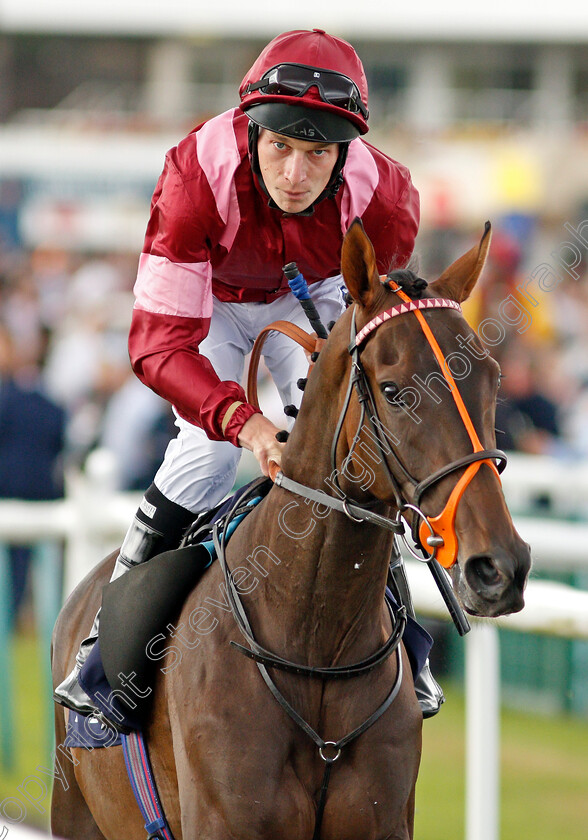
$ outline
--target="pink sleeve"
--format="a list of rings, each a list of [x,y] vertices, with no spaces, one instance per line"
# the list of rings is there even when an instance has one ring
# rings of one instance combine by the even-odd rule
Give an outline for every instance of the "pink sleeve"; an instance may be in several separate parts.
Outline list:
[[[134,291],[135,305],[129,337],[129,350],[133,369],[141,381],[173,405],[183,418],[201,427],[212,440],[227,440],[238,446],[238,435],[243,424],[257,410],[248,404],[242,387],[236,382],[220,380],[208,359],[199,352],[199,345],[208,333],[213,304],[211,284],[212,273],[207,242],[224,227],[206,176],[196,161],[196,142],[194,136],[189,137],[167,155],[164,169],[152,198],[151,211]],[[243,403],[231,416],[223,431],[222,424],[225,413],[235,402]],[[189,171],[189,192],[185,184],[181,169]]]

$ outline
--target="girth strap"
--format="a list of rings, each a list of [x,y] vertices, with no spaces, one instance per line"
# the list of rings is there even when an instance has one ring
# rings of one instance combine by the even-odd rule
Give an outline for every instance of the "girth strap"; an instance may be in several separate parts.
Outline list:
[[[121,735],[124,759],[130,783],[138,805],[145,822],[145,829],[147,833],[147,840],[174,840],[161,805],[151,766],[145,741],[142,732],[136,731]]]

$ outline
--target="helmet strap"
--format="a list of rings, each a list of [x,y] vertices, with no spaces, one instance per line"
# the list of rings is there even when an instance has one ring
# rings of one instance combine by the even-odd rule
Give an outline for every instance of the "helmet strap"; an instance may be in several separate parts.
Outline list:
[[[258,148],[259,126],[251,120],[249,120],[248,129],[248,148],[251,166],[252,170],[262,182],[258,157]]]
[[[344,178],[342,172],[347,158],[349,147],[349,143],[340,143],[338,157],[333,169],[330,180],[325,189],[326,196],[318,196],[317,201],[324,197],[334,198],[344,181]]]

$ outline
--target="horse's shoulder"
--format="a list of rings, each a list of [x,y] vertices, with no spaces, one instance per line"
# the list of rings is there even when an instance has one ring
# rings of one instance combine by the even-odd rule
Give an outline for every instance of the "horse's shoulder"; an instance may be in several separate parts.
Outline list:
[[[78,615],[84,612],[88,603],[98,598],[103,586],[108,582],[118,550],[116,550],[91,569],[77,585],[69,595],[60,611],[54,630],[54,638],[58,637],[64,626],[68,626],[71,621]]]

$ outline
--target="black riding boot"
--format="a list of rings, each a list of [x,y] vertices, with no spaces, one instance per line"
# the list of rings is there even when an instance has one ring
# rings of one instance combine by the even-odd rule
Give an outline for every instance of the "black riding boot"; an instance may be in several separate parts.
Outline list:
[[[428,657],[415,682],[414,687],[424,718],[429,718],[437,714],[445,700],[443,692],[441,688],[434,678],[430,669]],[[389,576],[393,585],[393,590],[411,617],[415,618],[415,613],[409,586],[402,558],[395,541],[390,562]]]
[[[124,574],[131,568],[147,561],[159,554],[178,546],[185,530],[195,518],[195,514],[168,500],[155,486],[151,485],[144,497],[124,540],[110,580],[115,580]],[[100,610],[98,610],[88,637],[81,642],[73,670],[54,691],[54,701],[84,715],[95,712],[95,706],[80,684],[78,677],[98,637],[100,618]]]

